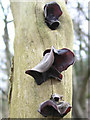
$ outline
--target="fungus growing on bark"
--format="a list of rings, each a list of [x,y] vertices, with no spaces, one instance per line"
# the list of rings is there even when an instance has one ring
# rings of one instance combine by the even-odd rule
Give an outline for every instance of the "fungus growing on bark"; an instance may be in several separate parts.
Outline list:
[[[58,20],[61,15],[62,15],[62,11],[59,5],[55,2],[49,2],[51,3],[47,3],[44,7],[44,11],[45,21],[47,25],[51,30],[55,30],[59,25],[60,24],[59,20]]]
[[[73,52],[66,48],[64,48],[59,50],[55,49],[52,45],[52,48],[50,49],[45,50],[43,54],[44,57],[43,58],[41,62],[33,68],[29,70],[25,71],[25,73],[31,75],[35,80],[38,85],[42,84],[44,82],[50,78],[54,78],[59,80],[61,81],[63,76],[62,76],[61,72],[67,69],[70,65],[74,64],[75,60],[75,57]]]
[[[57,101],[62,100],[63,96],[64,95],[60,95],[55,93],[56,94],[52,94],[50,100],[52,100],[56,102],[59,102]]]
[[[71,108],[72,108],[70,104],[66,102],[61,99],[61,96],[58,96],[56,93],[54,96],[54,98],[51,96],[50,100],[48,100],[40,104],[40,106],[38,112],[44,116],[45,117],[61,117],[61,118],[65,116],[69,111],[70,113]],[[59,99],[55,101],[55,98],[54,100],[55,97]]]

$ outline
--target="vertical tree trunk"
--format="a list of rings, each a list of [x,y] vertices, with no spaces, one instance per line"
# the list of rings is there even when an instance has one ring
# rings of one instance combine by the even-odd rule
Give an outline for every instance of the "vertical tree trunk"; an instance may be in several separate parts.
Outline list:
[[[11,100],[10,109],[10,118],[42,118],[42,114],[41,116],[37,111],[40,104],[44,101],[49,99],[52,93],[52,89],[53,89],[53,93],[56,93],[64,96],[64,100],[68,102],[72,105],[72,67],[70,67],[64,72],[63,73],[63,78],[61,82],[58,81],[53,79],[51,84],[51,80],[49,80],[38,86],[33,78],[25,74],[25,70],[33,68],[33,67],[39,63],[42,58],[44,50],[53,46],[57,49],[60,49],[64,47],[69,48],[72,50],[73,42],[73,32],[72,21],[68,13],[64,3],[63,0],[56,0],[56,2],[60,4],[63,14],[59,19],[61,24],[60,25],[58,29],[53,31],[47,27],[47,26],[44,21],[43,10],[44,6],[46,3],[52,1],[50,0],[43,0],[42,2],[38,2],[38,0],[35,2],[11,2],[11,7],[14,19],[15,29],[15,33],[14,52],[15,52],[14,59],[14,67],[13,84]],[[71,113],[69,113],[66,117],[66,118],[70,118],[71,117]]]

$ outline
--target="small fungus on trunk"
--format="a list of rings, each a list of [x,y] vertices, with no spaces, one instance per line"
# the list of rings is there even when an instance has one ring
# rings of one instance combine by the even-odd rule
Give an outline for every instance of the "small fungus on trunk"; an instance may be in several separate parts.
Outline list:
[[[64,101],[63,99],[62,101],[62,96],[60,96],[56,94],[55,94],[51,96],[50,100],[48,100],[40,104],[40,106],[38,112],[44,116],[45,117],[58,117],[62,118],[63,117],[69,112],[70,112],[71,108],[72,108],[70,104],[69,103]],[[54,100],[57,98],[58,98],[58,100]]]
[[[47,3],[44,7],[44,11],[45,21],[48,27],[52,30],[58,29],[56,28],[58,27],[60,23],[58,19],[60,19],[58,18],[62,15],[62,11],[59,5],[55,2],[49,2],[51,3]]]

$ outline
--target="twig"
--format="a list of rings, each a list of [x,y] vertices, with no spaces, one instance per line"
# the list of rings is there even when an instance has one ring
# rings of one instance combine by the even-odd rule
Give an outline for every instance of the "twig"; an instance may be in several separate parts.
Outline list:
[[[8,96],[8,95],[1,87],[0,90],[7,98]]]
[[[7,21],[7,23],[13,22],[15,20],[10,20],[12,21]]]
[[[2,10],[5,16],[4,8],[1,1],[0,2],[0,3]]]

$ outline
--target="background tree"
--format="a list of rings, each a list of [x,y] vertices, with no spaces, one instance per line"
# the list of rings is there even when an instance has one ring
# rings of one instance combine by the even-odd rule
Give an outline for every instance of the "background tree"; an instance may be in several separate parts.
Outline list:
[[[88,83],[90,71],[88,59],[88,49],[89,45],[88,42],[89,34],[87,33],[88,29],[88,27],[86,26],[87,28],[87,29],[85,28],[87,30],[81,29],[84,27],[80,27],[85,23],[86,24],[84,25],[88,25],[89,18],[87,17],[86,10],[88,13],[88,8],[84,9],[83,8],[83,3],[79,3],[78,1],[75,8],[72,8],[77,10],[77,14],[73,19],[74,28],[75,40],[74,39],[75,44],[78,44],[78,46],[76,50],[74,50],[76,55],[77,56],[76,61],[74,68],[73,90],[73,117],[80,118],[78,117],[83,118],[89,117],[88,116],[87,107],[88,109],[87,98],[88,93],[87,91]]]
[[[76,11],[77,15],[76,13],[73,17],[72,13],[71,15],[73,19],[74,29],[74,50],[76,57],[76,62],[74,66],[73,83],[73,117],[79,118],[79,117],[81,118],[88,117],[87,110],[88,106],[87,101],[87,94],[88,96],[87,87],[89,86],[87,86],[89,78],[89,70],[90,72],[88,59],[89,61],[88,54],[89,56],[88,49],[89,46],[88,41],[89,36],[88,31],[88,24],[89,18],[87,17],[88,15],[88,1],[84,3],[83,1],[81,2],[74,2],[74,4],[67,4],[70,5],[69,7]]]
[[[3,41],[5,45],[5,47],[4,54],[5,52],[5,57],[1,56],[0,57],[1,57],[1,61],[3,65],[2,67],[0,64],[0,70],[4,71],[4,72],[6,76],[6,78],[2,78],[2,81],[7,83],[7,87],[5,91],[1,85],[0,88],[0,89],[2,96],[0,95],[1,96],[1,100],[0,101],[2,101],[3,106],[1,106],[2,108],[2,113],[3,111],[2,117],[5,116],[3,117],[7,117],[8,113],[7,114],[8,109],[7,105],[8,107],[8,97],[9,83],[8,79],[10,74],[10,68],[12,53],[11,55],[9,44],[9,40],[8,27],[8,23],[12,22],[7,20],[8,13],[9,15],[10,6],[7,7],[7,9],[4,8],[2,3],[0,0],[0,6],[2,11],[1,11],[3,15],[4,28],[4,32],[2,38],[3,36]],[[6,67],[3,67],[4,66]]]

